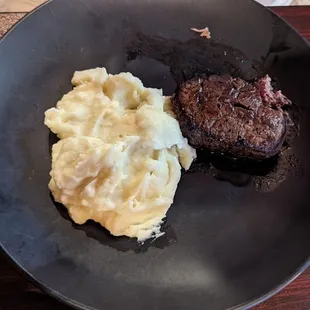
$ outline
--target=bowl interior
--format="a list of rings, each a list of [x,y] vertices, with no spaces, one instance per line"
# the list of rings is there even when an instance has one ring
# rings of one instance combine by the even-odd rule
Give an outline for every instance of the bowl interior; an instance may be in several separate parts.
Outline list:
[[[309,263],[309,209],[310,197],[308,188],[310,181],[309,142],[310,118],[307,74],[310,68],[310,47],[290,26],[266,9],[251,1],[241,0],[228,7],[226,0],[117,1],[107,0],[72,1],[51,1],[22,21],[0,44],[0,136],[1,148],[0,165],[2,173],[0,180],[0,241],[3,248],[19,266],[51,293],[80,308],[91,307],[98,309],[110,307],[121,309],[129,304],[136,309],[224,309],[232,307],[248,307],[284,283],[295,273]],[[164,227],[166,233],[164,237],[140,246],[133,240],[111,237],[104,229],[93,223],[77,226],[70,221],[63,207],[54,203],[47,188],[50,166],[50,148],[55,138],[43,124],[45,110],[53,106],[71,87],[70,80],[74,71],[105,65],[110,73],[129,71],[140,78],[146,86],[163,88],[165,94],[171,95],[178,84],[185,79],[204,73],[227,73],[250,80],[268,73],[274,80],[275,85],[294,102],[293,117],[299,128],[299,134],[294,140],[290,148],[268,165],[246,167],[241,171],[228,162],[209,157],[218,174],[210,174],[209,165],[195,166],[191,172],[183,175]],[[210,27],[212,40],[206,40],[190,30],[191,26],[201,28]]]

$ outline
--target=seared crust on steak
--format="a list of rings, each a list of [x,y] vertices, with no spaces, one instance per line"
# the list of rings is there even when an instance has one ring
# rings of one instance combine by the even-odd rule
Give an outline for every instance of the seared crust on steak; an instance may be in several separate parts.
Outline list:
[[[173,108],[179,122],[183,135],[188,138],[190,144],[197,148],[204,147],[216,153],[222,153],[236,157],[252,159],[262,159],[270,157],[279,152],[285,139],[290,121],[289,116],[282,108],[292,103],[279,91],[273,92],[268,75],[252,84],[238,78],[215,76],[211,76],[206,79],[199,78],[187,81],[180,86],[173,99]]]

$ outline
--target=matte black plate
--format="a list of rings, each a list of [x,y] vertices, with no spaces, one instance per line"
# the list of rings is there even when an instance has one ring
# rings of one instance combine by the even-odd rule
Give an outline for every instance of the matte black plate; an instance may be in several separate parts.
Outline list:
[[[310,194],[309,190],[310,176],[310,115],[309,90],[310,54],[309,45],[285,22],[266,9],[251,1],[205,0],[150,0],[146,1],[106,0],[56,0],[42,7],[21,22],[0,43],[0,141],[1,145],[0,172],[0,239],[3,249],[16,263],[43,288],[53,295],[70,304],[83,309],[123,309],[127,307],[138,310],[153,309],[211,309],[246,308],[269,297],[309,265],[310,243]],[[133,239],[111,237],[104,229],[92,223],[81,226],[74,225],[68,218],[63,207],[55,205],[49,194],[50,146],[54,138],[43,124],[45,110],[55,105],[58,99],[71,88],[70,80],[74,71],[104,65],[111,74],[129,70],[148,86],[163,88],[166,94],[172,94],[178,82],[197,74],[208,73],[230,73],[250,80],[267,72],[274,78],[274,83],[296,104],[291,112],[301,134],[294,139],[293,146],[271,162],[262,165],[229,163],[220,158],[204,158],[207,162],[195,164],[191,172],[183,175],[165,227],[166,236],[140,248]],[[213,41],[209,41],[190,31],[190,27],[201,27],[210,26]]]

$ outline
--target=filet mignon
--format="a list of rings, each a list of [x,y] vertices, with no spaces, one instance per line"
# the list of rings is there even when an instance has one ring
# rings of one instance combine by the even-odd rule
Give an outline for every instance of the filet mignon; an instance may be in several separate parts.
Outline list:
[[[206,78],[197,78],[182,83],[173,98],[173,109],[178,118],[183,135],[188,138],[190,144],[197,148],[204,147],[215,153],[220,153],[242,158],[255,159],[262,159],[270,157],[278,153],[282,146],[286,136],[288,128],[291,123],[290,118],[282,108],[292,103],[279,91],[274,92],[270,83],[271,79],[267,76],[253,83],[249,83],[239,78],[233,78],[229,76],[214,76]]]

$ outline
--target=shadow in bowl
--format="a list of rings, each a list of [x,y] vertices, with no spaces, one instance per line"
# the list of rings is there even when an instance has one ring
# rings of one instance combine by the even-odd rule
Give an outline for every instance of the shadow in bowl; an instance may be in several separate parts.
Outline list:
[[[260,192],[269,192],[275,190],[286,178],[289,172],[300,173],[299,168],[299,161],[295,154],[291,148],[287,148],[277,155],[261,161],[255,161],[244,159],[239,159],[227,157],[223,155],[217,155],[203,149],[197,150],[197,160],[192,165],[188,173],[195,173],[200,172],[209,174],[219,181],[226,181],[237,187],[249,186]]]
[[[127,47],[127,58],[129,62],[139,61],[140,57],[146,57],[157,61],[170,67],[171,74],[175,81],[178,85],[187,80],[199,76],[216,74],[220,75],[225,74],[229,74],[236,77],[241,77],[246,80],[252,80],[266,74],[265,70],[259,64],[252,61],[240,51],[227,45],[211,40],[202,40],[201,38],[193,39],[183,42],[164,38],[156,36],[147,36],[142,34],[138,34],[134,41],[130,42]]]
[[[57,143],[59,141],[59,137],[58,139],[57,135],[50,131],[49,134],[48,140],[49,146],[50,154],[52,154],[52,149],[53,145]]]

